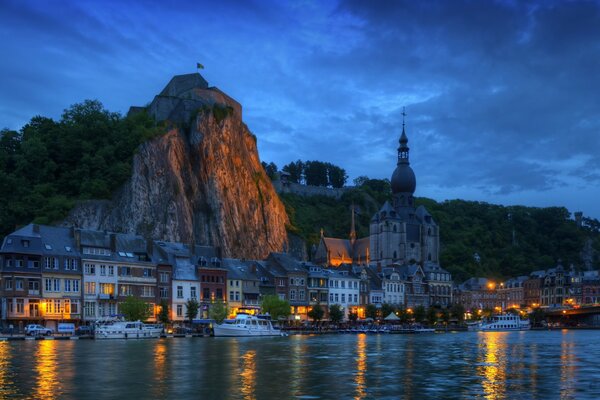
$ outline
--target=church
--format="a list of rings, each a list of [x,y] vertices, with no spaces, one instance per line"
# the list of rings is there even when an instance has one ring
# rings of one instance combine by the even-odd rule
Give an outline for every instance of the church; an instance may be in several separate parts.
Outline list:
[[[349,239],[344,239],[325,237],[322,232],[320,242],[314,254],[314,263],[337,267],[343,264],[366,265],[374,267],[380,272],[395,267],[405,280],[427,281],[431,304],[450,304],[451,296],[451,278],[449,273],[439,266],[439,228],[430,214],[424,206],[414,207],[414,195],[416,188],[416,176],[410,165],[408,141],[404,121],[397,151],[397,164],[390,181],[392,193],[391,202],[387,201],[371,219],[368,237],[357,239],[354,227],[354,210],[352,214],[352,224]]]

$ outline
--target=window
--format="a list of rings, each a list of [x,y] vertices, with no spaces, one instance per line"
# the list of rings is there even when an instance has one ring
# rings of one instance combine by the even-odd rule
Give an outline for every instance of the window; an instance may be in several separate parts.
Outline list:
[[[344,289],[345,287],[345,281],[341,281],[341,288]]]
[[[53,279],[53,291],[58,292],[60,291],[60,279]]]
[[[85,282],[85,294],[92,295],[96,294],[96,282]]]
[[[183,287],[181,286],[177,286],[177,298],[183,298]]]
[[[230,291],[230,297],[229,295],[230,300],[233,300],[234,298],[234,291]]]
[[[64,291],[67,292],[71,292],[71,280],[67,279],[65,279],[64,282]]]
[[[223,299],[223,292],[221,288],[217,288],[216,291],[216,298],[219,299]]]
[[[79,314],[79,304],[78,300],[71,300],[71,308],[70,313],[73,314]]]
[[[85,274],[90,275],[95,275],[95,265],[93,264],[85,264],[84,266],[84,270]]]
[[[167,272],[160,272],[160,282],[163,283],[168,283],[169,281],[169,273]]]
[[[87,247],[83,247],[83,254],[96,255],[109,256],[111,255],[111,251],[109,249],[99,248]]]
[[[70,270],[70,266],[69,259],[65,258],[64,261],[64,269],[66,270]]]
[[[120,276],[131,276],[131,267],[120,266]]]
[[[70,259],[71,269],[71,270],[76,271],[78,268],[78,261],[75,259]]]
[[[12,290],[13,288],[13,280],[11,279],[6,279],[5,282],[5,290]]]
[[[94,317],[95,315],[95,302],[85,302],[84,305],[84,315],[87,317]]]
[[[45,259],[44,257],[44,268],[46,269],[50,269],[51,267],[51,259],[50,257],[46,257]]]
[[[196,299],[197,297],[197,288],[193,286],[190,289],[190,296],[192,299]]]
[[[329,298],[330,303],[333,303],[334,301],[334,294],[332,293],[330,293],[330,300]]]
[[[25,313],[24,312],[24,299],[16,299],[16,313],[21,314]]]
[[[235,299],[236,301],[240,301],[240,292],[236,291],[235,294]]]
[[[142,297],[154,297],[154,287],[152,286],[143,286],[142,289]]]
[[[47,278],[43,281],[45,282],[44,286],[44,290],[47,292],[51,292],[52,290],[52,279]]]
[[[159,291],[160,298],[168,298],[168,288],[162,287],[161,288],[160,286]]]
[[[345,303],[345,293],[342,293],[341,296],[341,302],[344,303]]]
[[[176,309],[177,315],[178,317],[182,317],[183,315],[183,305],[179,304],[178,304]]]
[[[289,284],[291,285],[295,285],[295,280],[294,278],[290,278],[289,280]]]
[[[152,277],[152,270],[149,268],[144,268],[143,275],[145,277]]]
[[[203,299],[204,299],[208,300],[210,297],[210,292],[209,288],[203,288]]]
[[[305,292],[304,290],[300,290],[298,291],[299,295],[299,300],[303,301],[304,299],[305,301]]]
[[[109,265],[108,268],[108,275],[110,276],[114,276],[114,267],[113,265]]]
[[[106,274],[106,265],[100,265],[100,274],[101,276],[105,276]]]
[[[22,259],[18,259],[14,261],[16,261],[16,267],[23,267],[23,261]]]
[[[100,283],[99,292],[100,294],[109,295],[114,295],[115,288],[113,287],[115,286],[114,284],[106,283]]]
[[[354,294],[354,303],[358,303],[358,295],[356,294]]]
[[[30,243],[30,241],[28,240],[22,240],[21,243],[22,241],[22,245],[24,248],[28,248]]]
[[[337,293],[335,293],[335,302],[338,303],[339,301],[339,294]]]
[[[54,257],[53,260],[52,265],[53,263],[53,269],[57,270],[59,266],[59,261],[58,257]]]
[[[290,300],[292,301],[296,300],[296,290],[292,289],[291,291],[290,289]]]
[[[79,292],[80,290],[79,285],[80,287],[80,281],[78,280],[72,280],[72,291],[75,292]]]
[[[132,295],[132,289],[131,285],[120,285],[120,295],[123,296],[127,296]]]
[[[15,286],[16,290],[23,290],[24,286],[23,285],[23,279],[21,279],[17,278],[15,281]]]

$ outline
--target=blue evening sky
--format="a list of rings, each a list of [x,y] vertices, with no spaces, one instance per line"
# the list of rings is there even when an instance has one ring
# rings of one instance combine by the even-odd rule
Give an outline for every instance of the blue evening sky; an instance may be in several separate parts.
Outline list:
[[[417,195],[441,200],[459,198],[503,204],[542,206],[560,205],[600,219],[600,1],[293,1],[47,1],[1,0],[0,127],[18,129],[36,114],[58,118],[65,107],[88,98],[101,100],[108,109],[125,113],[130,105],[146,105],[175,74],[195,72],[196,61],[204,64],[203,77],[238,100],[244,106],[244,120],[258,138],[261,159],[281,166],[296,159],[329,161],[346,169],[351,179],[363,174],[375,178],[389,178],[395,166],[395,151],[401,130],[401,107],[406,106],[412,165],[417,175]]]

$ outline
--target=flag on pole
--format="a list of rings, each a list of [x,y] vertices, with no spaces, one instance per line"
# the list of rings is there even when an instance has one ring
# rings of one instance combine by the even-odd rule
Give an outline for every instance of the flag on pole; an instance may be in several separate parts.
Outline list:
[[[201,63],[197,63],[197,69],[204,69],[204,67]]]

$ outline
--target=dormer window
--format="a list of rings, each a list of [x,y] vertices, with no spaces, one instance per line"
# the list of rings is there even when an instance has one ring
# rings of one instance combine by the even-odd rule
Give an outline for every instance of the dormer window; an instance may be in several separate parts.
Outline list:
[[[30,244],[30,241],[28,240],[22,240],[21,242],[23,247],[26,248],[28,248]]]
[[[52,250],[52,246],[48,244],[45,244],[45,249],[48,250]]]
[[[203,257],[201,257],[199,261],[200,266],[206,266],[207,264],[207,260]]]
[[[72,252],[72,248],[69,246],[65,246],[65,250],[68,252]]]

